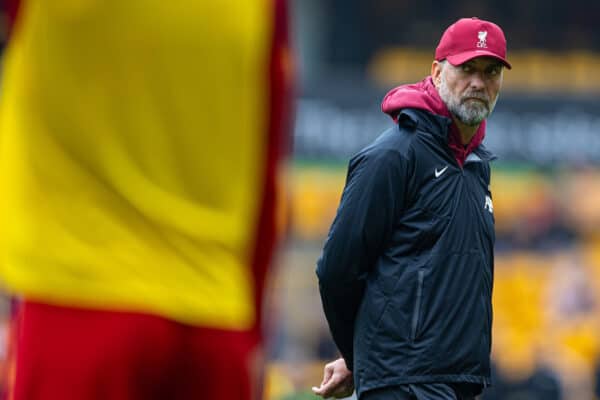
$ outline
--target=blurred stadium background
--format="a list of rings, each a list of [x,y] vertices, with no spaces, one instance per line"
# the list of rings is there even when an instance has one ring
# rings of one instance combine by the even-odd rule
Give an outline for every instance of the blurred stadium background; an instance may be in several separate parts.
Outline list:
[[[339,200],[348,158],[391,124],[379,110],[379,101],[390,87],[423,79],[428,74],[435,47],[445,27],[462,16],[477,16],[499,23],[506,33],[513,70],[505,72],[504,89],[488,128],[486,143],[500,158],[493,165],[492,181],[497,232],[496,272],[494,294],[494,337],[495,387],[484,396],[483,400],[600,399],[600,73],[600,29],[596,26],[600,15],[600,2],[576,0],[549,3],[532,0],[457,0],[444,2],[429,0],[291,0],[291,13],[298,80],[293,152],[288,178],[289,208],[286,217],[289,235],[277,259],[278,267],[269,308],[271,346],[266,386],[268,400],[311,399],[310,387],[320,382],[324,363],[338,356],[321,312],[314,266]],[[2,43],[6,41],[6,17],[1,15]],[[6,329],[0,327],[0,342],[4,342]],[[7,357],[0,349],[0,361]]]

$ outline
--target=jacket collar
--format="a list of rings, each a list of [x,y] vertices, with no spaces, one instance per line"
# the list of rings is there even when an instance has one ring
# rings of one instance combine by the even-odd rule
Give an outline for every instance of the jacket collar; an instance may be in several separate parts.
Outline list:
[[[450,118],[432,113],[421,109],[407,108],[400,111],[397,117],[398,125],[412,130],[419,129],[429,132],[435,136],[442,138],[447,144],[448,138],[449,128],[453,122]]]
[[[398,126],[411,130],[423,130],[431,134],[448,146],[449,135],[449,131],[453,122],[451,118],[444,116],[432,114],[431,112],[420,109],[407,108],[400,111],[397,117]],[[476,147],[466,156],[465,163],[470,162],[489,162],[498,158],[481,143]]]

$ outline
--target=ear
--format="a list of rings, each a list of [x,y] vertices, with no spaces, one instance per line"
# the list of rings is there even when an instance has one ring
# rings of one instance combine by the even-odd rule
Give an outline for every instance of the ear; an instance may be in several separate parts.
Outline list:
[[[435,59],[432,64],[431,71],[431,76],[434,84],[437,89],[441,83],[441,76],[443,65]]]

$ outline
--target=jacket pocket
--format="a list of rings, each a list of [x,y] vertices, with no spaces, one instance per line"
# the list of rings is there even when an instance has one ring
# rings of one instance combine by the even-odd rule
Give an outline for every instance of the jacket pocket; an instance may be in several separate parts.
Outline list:
[[[416,340],[418,331],[418,326],[420,318],[422,302],[423,292],[423,286],[424,282],[425,270],[421,268],[418,271],[416,292],[415,301],[413,311],[411,326],[411,335],[410,337],[412,341]]]

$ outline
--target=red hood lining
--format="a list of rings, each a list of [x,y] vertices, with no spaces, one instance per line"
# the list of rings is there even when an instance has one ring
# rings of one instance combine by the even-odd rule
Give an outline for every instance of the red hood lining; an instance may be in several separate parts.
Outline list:
[[[399,113],[402,109],[411,108],[419,109],[427,111],[435,115],[451,118],[451,115],[446,106],[440,97],[433,83],[431,75],[417,83],[399,86],[389,91],[384,98],[381,105],[382,111],[387,114],[397,123]],[[480,125],[477,131],[469,143],[465,147],[462,143],[458,128],[455,123],[451,123],[448,135],[448,145],[455,157],[458,164],[462,167],[468,155],[483,142],[485,135],[485,129],[486,123],[484,120]]]

